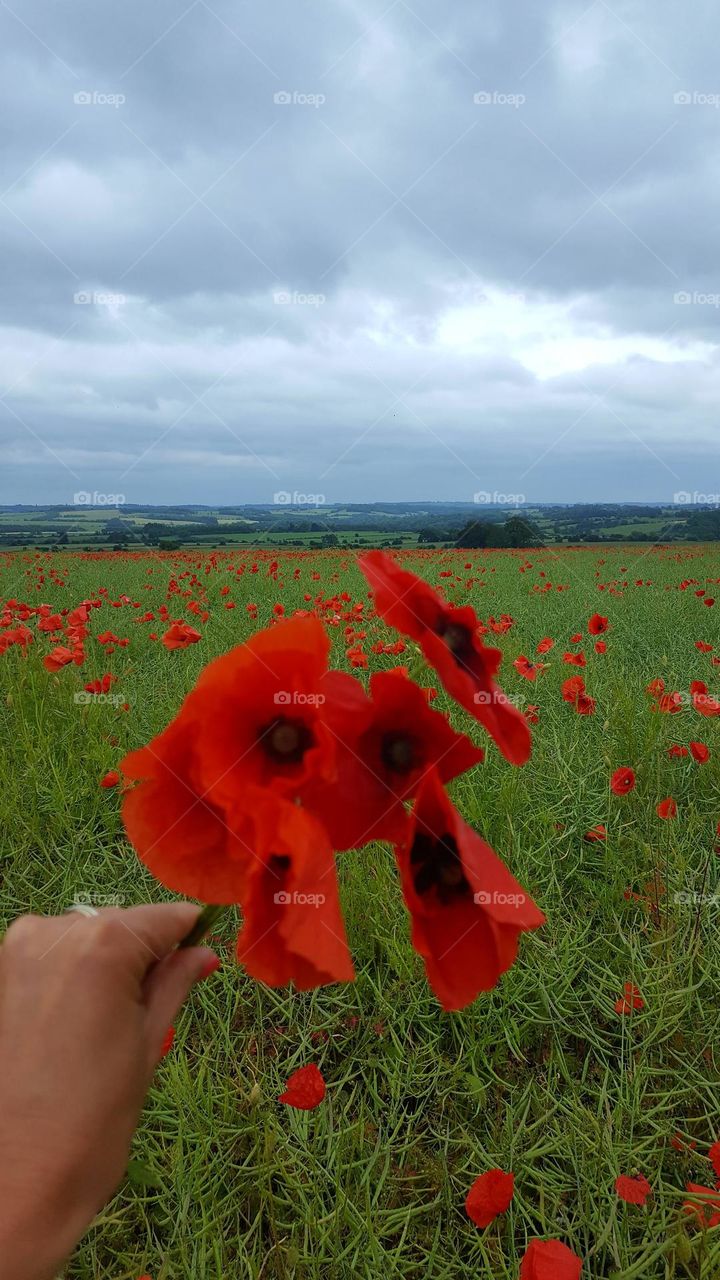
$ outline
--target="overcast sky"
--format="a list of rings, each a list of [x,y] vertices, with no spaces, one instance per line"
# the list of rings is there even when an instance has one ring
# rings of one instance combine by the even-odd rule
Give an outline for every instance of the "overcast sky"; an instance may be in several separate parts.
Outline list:
[[[719,395],[720,12],[712,1],[456,0],[324,0],[122,0],[0,0],[0,441],[3,459],[0,502],[71,502],[76,492],[123,494],[129,502],[267,502],[279,491],[358,501],[429,498],[471,500],[477,491],[541,501],[660,500],[717,489]]]

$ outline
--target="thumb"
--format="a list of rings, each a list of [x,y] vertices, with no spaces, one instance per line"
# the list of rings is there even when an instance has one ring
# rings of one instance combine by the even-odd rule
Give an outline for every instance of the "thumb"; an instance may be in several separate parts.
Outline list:
[[[192,947],[173,951],[154,967],[145,984],[146,1025],[148,1050],[152,1067],[156,1065],[165,1035],[194,984],[208,977],[220,967],[221,961],[209,947]]]

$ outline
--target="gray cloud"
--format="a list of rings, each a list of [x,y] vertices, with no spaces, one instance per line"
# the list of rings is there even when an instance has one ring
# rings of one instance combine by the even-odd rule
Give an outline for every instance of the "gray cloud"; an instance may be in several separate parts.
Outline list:
[[[0,500],[65,501],[75,482],[136,500],[265,501],[276,484],[353,500],[469,496],[479,486],[546,499],[669,499],[677,488],[699,489],[717,438],[719,286],[714,269],[719,182],[714,156],[720,121],[720,84],[713,51],[719,17],[708,1],[683,14],[666,0],[650,10],[635,0],[536,4],[495,0],[479,10],[466,0],[444,10],[424,0],[334,6],[159,0],[152,6],[79,0],[69,9],[13,0],[0,6],[0,119],[5,120],[0,157],[0,430],[4,461]]]

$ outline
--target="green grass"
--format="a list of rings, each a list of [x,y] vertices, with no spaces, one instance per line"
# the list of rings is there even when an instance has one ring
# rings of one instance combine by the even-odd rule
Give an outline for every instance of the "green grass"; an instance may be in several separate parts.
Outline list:
[[[246,977],[231,958],[237,920],[231,908],[218,929],[225,964],[219,974],[196,990],[179,1020],[174,1048],[161,1065],[132,1152],[139,1164],[95,1225],[66,1271],[67,1280],[377,1280],[378,1277],[515,1279],[528,1237],[547,1234],[563,1240],[585,1259],[583,1278],[715,1280],[720,1275],[720,1230],[702,1233],[681,1212],[685,1181],[712,1184],[706,1151],[719,1134],[720,898],[699,908],[677,899],[683,893],[720,894],[713,827],[720,816],[718,720],[701,718],[688,707],[676,716],[651,715],[646,683],[661,675],[671,690],[707,679],[719,691],[709,656],[697,652],[695,640],[714,641],[720,607],[705,609],[685,577],[720,579],[720,548],[682,547],[666,554],[645,547],[522,553],[427,553],[407,561],[455,599],[471,601],[482,618],[508,611],[516,621],[500,640],[506,690],[540,706],[532,759],[521,771],[508,766],[489,742],[486,763],[455,784],[455,803],[501,855],[548,916],[548,925],[523,940],[516,965],[497,988],[461,1014],[444,1014],[409,944],[406,920],[390,850],[374,845],[339,861],[347,930],[358,973],[357,982],[304,995],[262,988]],[[131,637],[109,660],[94,639],[88,660],[52,676],[42,669],[48,639],[39,634],[26,661],[15,648],[0,656],[0,924],[22,911],[59,912],[78,892],[117,895],[127,904],[168,897],[139,864],[123,836],[117,794],[98,788],[98,779],[173,715],[208,658],[248,637],[245,603],[252,598],[264,626],[276,601],[305,608],[304,593],[347,591],[359,600],[367,589],[349,553],[281,554],[282,590],[262,572],[238,579],[224,570],[253,554],[228,551],[207,576],[204,553],[89,559],[60,554],[43,562],[46,577],[38,590],[32,555],[0,556],[0,596],[70,608],[105,585],[143,608],[92,610],[92,629]],[[170,653],[147,638],[154,625],[136,622],[164,600],[169,577],[195,568],[211,604],[202,642],[191,649]],[[569,638],[596,609],[610,617],[607,655],[584,645],[597,715],[580,718],[560,697],[560,684],[574,670],[561,662]],[[516,1192],[509,1213],[478,1232],[462,1209],[472,1179],[495,1164],[515,1172]],[[299,1114],[276,1103],[289,1072],[310,1060],[321,1066],[329,1087],[326,1103]],[[77,706],[72,695],[87,680],[112,669],[131,709]],[[556,637],[547,672],[534,685],[520,679],[511,661],[521,652],[531,656],[543,635]],[[644,1172],[654,1193],[644,1210],[621,1204],[613,1191],[618,1173]],[[699,738],[711,747],[706,766],[667,759],[667,746]],[[622,1019],[613,1011],[625,982],[640,987],[646,1008]],[[607,790],[617,765],[633,765],[638,789],[620,800]],[[656,915],[623,895],[663,882]],[[410,646],[401,659],[424,684],[438,684]],[[680,806],[676,822],[660,822],[655,803],[672,794]],[[697,1141],[697,1151],[679,1154],[670,1144],[676,1129]],[[607,844],[587,844],[582,835],[599,821],[608,827]],[[346,669],[342,629],[334,629],[334,665]],[[454,708],[452,721],[482,740],[482,731]],[[225,611],[220,586],[230,584],[235,611]],[[52,563],[67,583],[56,587],[46,571]],[[386,630],[370,622],[366,647]],[[597,583],[630,583],[613,596]],[[460,580],[438,578],[449,565]]]

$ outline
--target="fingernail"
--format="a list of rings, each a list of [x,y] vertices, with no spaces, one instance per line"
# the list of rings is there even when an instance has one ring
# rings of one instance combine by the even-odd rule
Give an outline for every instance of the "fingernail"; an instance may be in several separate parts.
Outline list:
[[[220,958],[214,955],[207,960],[200,972],[198,980],[201,981],[207,978],[221,968],[221,962]]]

